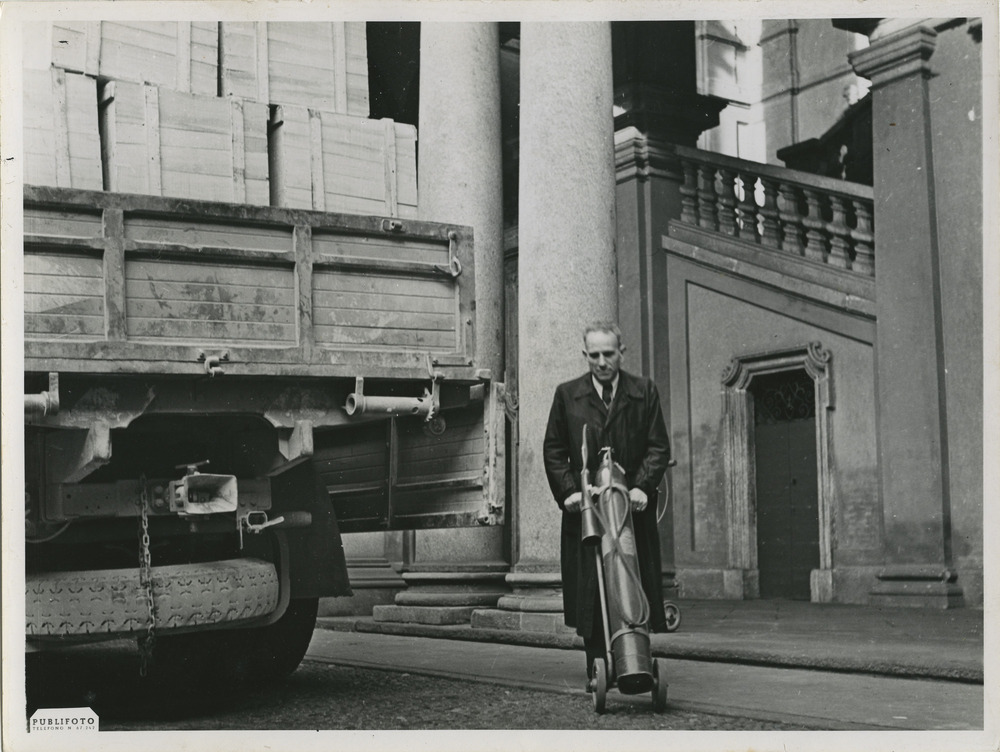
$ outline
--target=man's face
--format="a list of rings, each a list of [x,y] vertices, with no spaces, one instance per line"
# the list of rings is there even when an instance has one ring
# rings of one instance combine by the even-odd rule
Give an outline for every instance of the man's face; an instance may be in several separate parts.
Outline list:
[[[584,354],[591,373],[601,383],[611,383],[619,372],[623,356],[616,335],[609,332],[594,331],[586,334]]]

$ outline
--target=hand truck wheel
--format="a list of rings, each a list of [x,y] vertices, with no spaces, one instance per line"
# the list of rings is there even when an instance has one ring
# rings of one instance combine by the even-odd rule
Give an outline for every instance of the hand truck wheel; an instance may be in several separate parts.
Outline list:
[[[670,601],[664,601],[664,610],[666,619],[665,624],[665,628],[667,632],[673,632],[677,630],[681,622],[681,613],[679,607],[674,603]]]
[[[654,659],[652,669],[653,673],[654,685],[651,694],[652,694],[653,706],[655,712],[661,712],[666,709],[667,703],[667,692],[668,686],[665,675],[665,669],[661,668],[662,665],[660,660]]]
[[[593,684],[594,690],[592,696],[594,709],[596,713],[601,714],[605,713],[608,685],[607,664],[603,658],[595,658],[592,668],[593,676]]]

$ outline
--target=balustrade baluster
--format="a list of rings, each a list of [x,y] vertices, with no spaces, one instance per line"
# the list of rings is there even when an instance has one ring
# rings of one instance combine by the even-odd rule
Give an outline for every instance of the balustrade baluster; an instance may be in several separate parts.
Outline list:
[[[764,205],[759,211],[761,218],[762,229],[761,234],[761,245],[773,248],[779,248],[781,239],[778,208],[777,203],[777,184],[772,180],[761,178],[764,195]]]
[[[803,175],[793,171],[678,146],[676,169],[684,174],[680,192],[679,223],[697,227],[706,232],[775,250],[867,276],[874,276],[873,208],[869,190],[826,178]]]
[[[799,200],[798,189],[793,185],[783,182],[779,183],[779,191],[783,204],[779,211],[779,216],[782,234],[781,250],[797,255],[802,255],[803,246],[802,239],[802,218],[799,206]]]
[[[739,176],[742,186],[742,198],[739,205],[739,235],[740,239],[758,243],[758,224],[757,207],[755,199],[756,176],[745,171],[740,171]]]
[[[826,262],[832,266],[847,269],[850,264],[850,230],[847,224],[847,210],[845,198],[835,195],[831,195],[832,219],[827,228],[830,234],[830,254]]]
[[[851,199],[857,219],[856,228],[850,232],[850,236],[855,242],[855,256],[852,267],[853,271],[870,276],[875,276],[874,257],[873,212],[871,204],[865,200]]]
[[[805,257],[820,262],[825,260],[826,251],[824,235],[823,231],[825,227],[821,214],[820,194],[815,190],[807,188],[803,191],[806,199],[808,210],[807,216],[803,219],[803,223],[806,228],[806,244],[804,250]]]
[[[681,197],[681,222],[698,225],[697,176],[697,168],[696,164],[686,159],[682,159],[681,163],[684,176],[684,183],[680,189]]]
[[[735,236],[739,230],[736,221],[736,209],[737,201],[735,193],[736,185],[735,179],[736,173],[731,169],[719,168],[720,183],[718,219],[719,223],[719,231],[729,235]]]
[[[717,199],[715,187],[715,167],[707,164],[700,164],[698,170],[699,175],[698,188],[698,196],[699,226],[707,229],[718,230],[717,215]]]

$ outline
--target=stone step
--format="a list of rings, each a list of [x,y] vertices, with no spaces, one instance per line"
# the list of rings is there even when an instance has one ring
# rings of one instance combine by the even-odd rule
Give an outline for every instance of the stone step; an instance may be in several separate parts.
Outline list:
[[[441,625],[468,624],[475,607],[471,606],[439,606],[433,607],[419,606],[385,605],[374,607],[372,615],[373,621],[378,622],[408,623],[430,625]]]

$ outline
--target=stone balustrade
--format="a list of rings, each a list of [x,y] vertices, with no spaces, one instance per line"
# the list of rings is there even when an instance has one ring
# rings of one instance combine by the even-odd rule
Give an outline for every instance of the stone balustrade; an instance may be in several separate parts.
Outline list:
[[[681,222],[796,256],[870,277],[874,277],[874,237],[873,192],[871,187],[681,146],[676,146],[675,152],[683,171]]]

